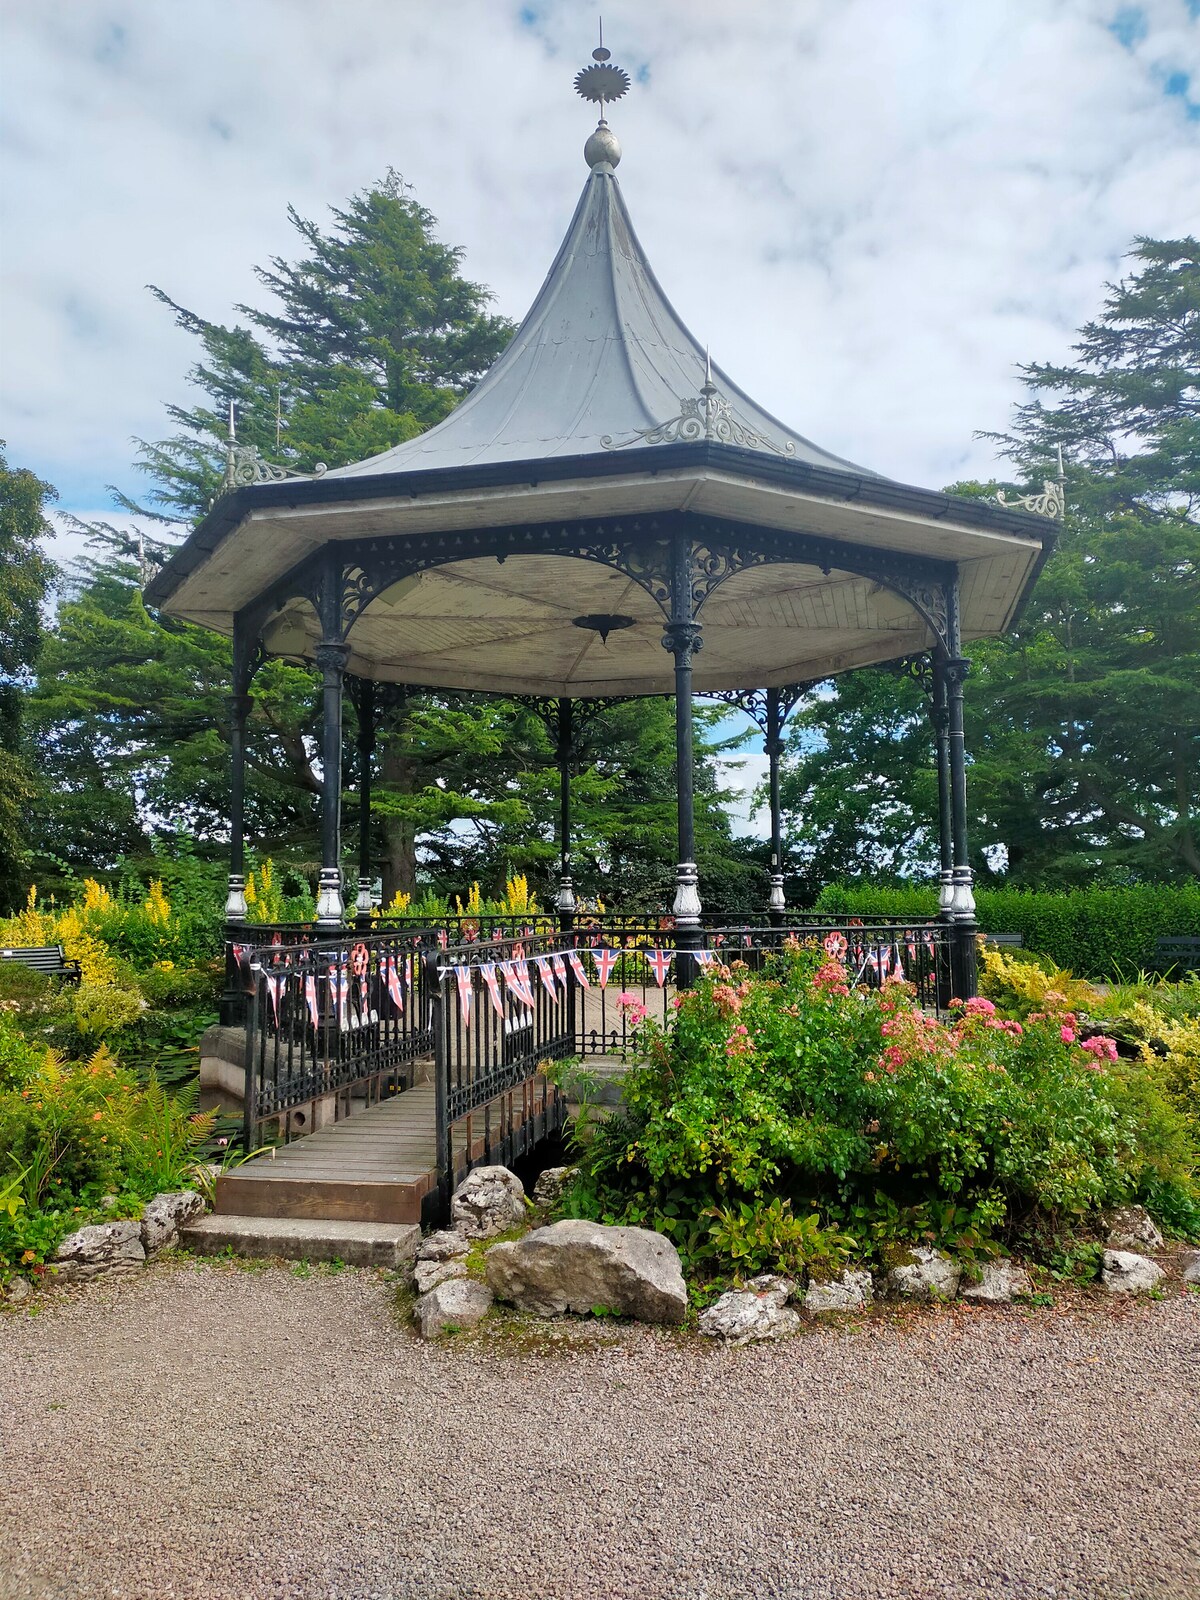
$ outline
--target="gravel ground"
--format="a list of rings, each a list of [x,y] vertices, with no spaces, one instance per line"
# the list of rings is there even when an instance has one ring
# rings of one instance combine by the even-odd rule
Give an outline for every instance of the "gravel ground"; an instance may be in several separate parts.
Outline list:
[[[1076,1310],[888,1312],[855,1331],[817,1329],[784,1345],[725,1352],[686,1336],[598,1323],[550,1348],[532,1330],[425,1347],[408,1332],[380,1275],[162,1262],[134,1279],[53,1294],[36,1315],[0,1315],[0,1597],[57,1600],[409,1600],[570,1600],[581,1596],[636,1600],[946,1600],[1031,1597],[1090,1600],[1196,1600],[1200,1589],[1200,1297]]]

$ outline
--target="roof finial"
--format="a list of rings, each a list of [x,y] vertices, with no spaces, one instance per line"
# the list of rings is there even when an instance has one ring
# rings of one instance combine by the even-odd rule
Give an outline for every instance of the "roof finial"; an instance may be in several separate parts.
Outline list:
[[[628,91],[631,81],[628,73],[618,66],[610,64],[611,53],[603,46],[602,18],[600,18],[600,45],[592,51],[593,65],[581,69],[574,79],[574,86],[583,99],[600,104],[600,118],[596,129],[585,144],[585,160],[593,170],[602,167],[609,171],[617,165],[621,157],[620,144],[608,126],[604,114],[605,105],[620,98]]]

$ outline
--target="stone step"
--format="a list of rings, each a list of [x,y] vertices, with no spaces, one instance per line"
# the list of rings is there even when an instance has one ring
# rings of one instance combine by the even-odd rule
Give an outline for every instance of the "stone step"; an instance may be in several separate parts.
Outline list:
[[[317,1220],[267,1216],[205,1215],[181,1230],[181,1243],[196,1254],[219,1255],[231,1250],[236,1256],[321,1261],[339,1260],[348,1265],[392,1268],[413,1262],[420,1242],[421,1227],[408,1223],[393,1224],[356,1221]]]

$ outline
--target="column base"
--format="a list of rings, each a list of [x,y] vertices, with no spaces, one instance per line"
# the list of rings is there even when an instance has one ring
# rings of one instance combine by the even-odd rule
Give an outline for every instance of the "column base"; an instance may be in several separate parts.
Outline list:
[[[374,909],[371,879],[361,876],[358,880],[358,889],[355,904],[355,915],[356,921],[361,927],[370,923]]]
[[[244,875],[231,873],[228,878],[227,898],[225,904],[225,922],[230,923],[244,923],[248,915],[248,905],[245,892],[246,882]]]
[[[345,913],[340,870],[336,868],[323,868],[320,875],[316,911],[316,922],[319,927],[341,927]]]
[[[769,875],[769,891],[767,907],[770,920],[773,926],[781,926],[785,920],[786,910],[786,904],[784,890],[784,879],[782,873],[774,872]]]

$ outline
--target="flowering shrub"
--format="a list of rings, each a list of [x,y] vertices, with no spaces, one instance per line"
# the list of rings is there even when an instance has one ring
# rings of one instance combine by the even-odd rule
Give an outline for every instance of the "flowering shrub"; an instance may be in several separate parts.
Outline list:
[[[198,1150],[212,1132],[215,1115],[194,1112],[195,1092],[171,1097],[153,1076],[144,1084],[101,1046],[85,1061],[71,1062],[20,1037],[10,1013],[0,1013],[0,1194],[8,1197],[0,1206],[0,1281],[18,1269],[37,1268],[66,1233],[87,1222],[132,1214],[154,1193],[189,1181]],[[115,1204],[101,1205],[104,1196],[113,1196]]]
[[[796,945],[756,975],[739,963],[713,968],[680,1002],[670,1034],[638,1018],[642,1062],[626,1076],[624,1113],[596,1127],[571,1208],[612,1220],[647,1221],[684,1241],[693,1259],[737,1266],[727,1237],[730,1218],[780,1202],[848,1235],[862,1253],[876,1252],[891,1238],[998,1240],[1074,1227],[1098,1207],[1141,1197],[1153,1183],[1190,1184],[1194,1153],[1182,1118],[1140,1064],[1120,1061],[1108,1036],[1079,1041],[1078,1018],[1043,993],[1043,1008],[1020,1019],[1002,1016],[993,1000],[981,996],[940,1021],[918,1010],[909,985],[893,982],[876,991],[851,990],[836,952]]]

